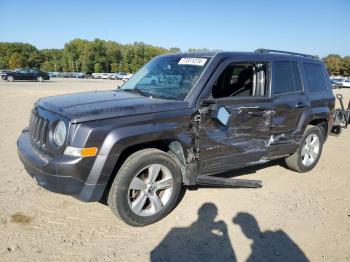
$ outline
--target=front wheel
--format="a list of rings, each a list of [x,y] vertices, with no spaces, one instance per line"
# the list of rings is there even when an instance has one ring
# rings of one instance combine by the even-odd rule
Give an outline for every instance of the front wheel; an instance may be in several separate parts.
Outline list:
[[[154,223],[163,218],[175,207],[181,190],[182,182],[181,171],[174,159],[166,153],[157,149],[144,149],[133,154],[127,158],[119,170],[110,189],[108,197],[108,204],[114,213],[129,225],[136,226],[143,226]]]
[[[7,79],[9,82],[13,82],[14,81],[14,77],[12,76],[8,76]]]
[[[37,78],[37,82],[43,82],[43,77],[42,76],[38,76]]]
[[[324,140],[323,139],[323,135],[320,127],[308,125],[306,129],[302,138],[301,143],[298,149],[294,154],[290,156],[285,159],[286,164],[289,168],[293,170],[301,173],[310,171],[315,167],[318,162],[321,155]]]

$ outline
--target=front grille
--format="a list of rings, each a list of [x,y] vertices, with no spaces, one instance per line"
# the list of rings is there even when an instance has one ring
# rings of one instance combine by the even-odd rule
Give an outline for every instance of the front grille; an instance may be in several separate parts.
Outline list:
[[[40,148],[44,149],[46,142],[47,133],[49,121],[38,115],[33,112],[32,113],[30,118],[29,127],[29,134],[31,138],[33,143],[37,145]]]

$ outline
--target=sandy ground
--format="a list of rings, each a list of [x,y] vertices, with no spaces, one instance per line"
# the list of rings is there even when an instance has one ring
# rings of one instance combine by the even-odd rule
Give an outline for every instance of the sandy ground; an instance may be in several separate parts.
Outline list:
[[[0,244],[0,261],[132,261],[167,260],[172,259],[180,261],[226,261],[230,260],[245,261],[249,258],[253,261],[302,261],[306,258],[312,261],[350,261],[350,130],[344,132],[341,137],[330,137],[326,143],[319,163],[314,170],[306,174],[298,174],[287,169],[275,162],[256,167],[233,172],[231,174],[242,174],[243,178],[262,179],[264,187],[260,189],[222,189],[204,188],[188,191],[181,202],[171,214],[156,224],[143,228],[133,228],[116,219],[108,207],[98,203],[84,203],[68,196],[51,193],[37,186],[25,172],[18,158],[16,150],[16,140],[22,128],[27,125],[30,110],[34,102],[40,97],[85,90],[112,89],[117,85],[117,81],[103,80],[89,80],[60,79],[42,83],[30,82],[19,82],[11,83],[0,81]],[[350,97],[350,88],[334,92],[344,94],[347,102]]]

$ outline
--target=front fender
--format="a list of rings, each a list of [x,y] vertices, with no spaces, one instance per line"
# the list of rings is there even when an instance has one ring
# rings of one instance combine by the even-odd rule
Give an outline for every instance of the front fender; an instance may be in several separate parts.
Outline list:
[[[108,128],[98,126],[102,130],[108,130],[104,135],[102,140],[102,135],[98,136],[103,142],[94,142],[100,144],[99,151],[92,168],[86,181],[91,184],[97,183],[102,184],[107,184],[122,152],[129,147],[153,141],[168,140],[179,140],[184,147],[191,147],[192,143],[191,126],[192,110],[187,110],[185,115],[178,111],[173,111],[165,113],[158,113],[156,118],[155,115],[145,115],[142,117],[142,121],[132,121],[132,119],[128,119],[128,124],[121,123],[124,121],[116,121],[119,119],[114,119],[115,125],[108,124]],[[81,139],[82,142],[92,145],[91,138],[86,139]],[[94,136],[94,131],[85,132],[91,136]]]

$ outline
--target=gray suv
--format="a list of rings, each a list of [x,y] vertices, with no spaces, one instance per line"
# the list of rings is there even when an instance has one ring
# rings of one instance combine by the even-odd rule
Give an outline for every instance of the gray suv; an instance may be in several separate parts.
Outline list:
[[[28,127],[23,130],[17,142],[19,156],[28,172],[40,186],[54,192],[70,195],[84,201],[99,201],[105,196],[113,212],[127,223],[134,226],[144,226],[155,222],[166,216],[176,205],[182,188],[201,184],[236,187],[260,187],[260,181],[219,178],[216,174],[281,158],[289,168],[297,172],[306,172],[314,168],[319,160],[323,146],[334,125],[335,99],[327,72],[322,61],[312,56],[295,53],[261,49],[254,52],[216,52],[167,54],[155,58],[148,63],[120,88],[108,91],[79,93],[43,98],[36,102],[32,111]],[[150,76],[155,81],[146,81]],[[346,123],[350,120],[347,114]]]

